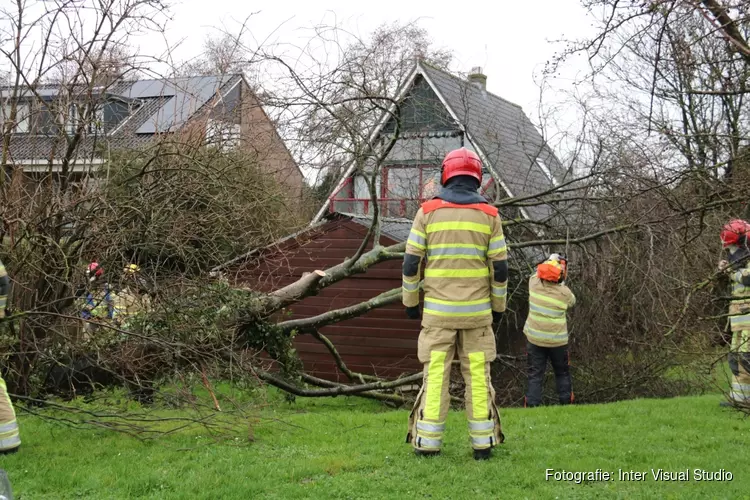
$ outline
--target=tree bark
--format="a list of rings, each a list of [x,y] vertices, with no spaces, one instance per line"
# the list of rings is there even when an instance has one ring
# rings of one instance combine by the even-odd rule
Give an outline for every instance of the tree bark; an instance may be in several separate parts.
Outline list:
[[[259,369],[254,371],[260,379],[278,388],[297,396],[304,397],[326,397],[342,395],[359,395],[363,393],[375,390],[391,389],[416,382],[421,381],[423,377],[422,373],[414,374],[391,381],[372,382],[372,383],[349,386],[342,385],[325,389],[320,389],[314,390],[302,388],[289,381],[265,371]]]
[[[720,25],[718,27],[725,36],[739,51],[742,57],[750,64],[750,47],[738,28],[734,20],[729,15],[726,8],[722,4],[716,0],[702,0],[701,2]]]
[[[402,297],[401,288],[394,288],[366,301],[347,307],[327,312],[313,317],[286,321],[278,324],[284,333],[288,333],[294,330],[298,330],[303,331],[318,328],[364,314],[370,310],[385,306],[399,301]]]
[[[406,400],[402,397],[395,394],[389,394],[378,392],[364,392],[356,395],[356,396],[391,403],[395,403],[402,405],[406,403]],[[308,374],[304,373],[301,375],[303,380],[309,384],[321,387],[333,388],[338,387],[348,387],[346,385],[318,378]]]
[[[354,263],[350,265],[348,260],[324,271],[317,271],[267,296],[264,305],[264,314],[269,315],[308,296],[316,294],[320,290],[336,283],[350,276],[366,272],[369,267],[381,262],[392,259],[392,254],[405,251],[406,242],[387,247],[382,247],[373,249],[365,253]]]

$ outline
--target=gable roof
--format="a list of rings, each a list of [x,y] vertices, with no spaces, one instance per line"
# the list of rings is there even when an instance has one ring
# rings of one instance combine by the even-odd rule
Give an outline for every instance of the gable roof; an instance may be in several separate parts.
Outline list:
[[[82,138],[76,152],[79,160],[96,158],[96,147],[108,146],[113,149],[131,149],[146,146],[159,133],[176,131],[197,113],[210,105],[215,95],[224,96],[245,78],[241,74],[126,81],[117,82],[106,89],[106,94],[134,103],[135,109],[111,130],[101,134],[88,134]],[[24,164],[33,162],[46,163],[51,157],[62,158],[67,147],[67,138],[63,135],[13,134],[10,147],[11,161]],[[39,93],[44,98],[54,98],[59,92],[60,86],[45,85]],[[29,97],[31,93],[25,92],[23,97]]]
[[[549,189],[564,181],[566,170],[545,142],[542,136],[519,105],[510,102],[462,78],[431,66],[423,61],[418,61],[407,79],[401,87],[396,100],[401,101],[407,96],[418,75],[423,76],[458,126],[466,135],[497,183],[501,185],[509,196],[526,196]],[[521,212],[527,218],[541,219],[550,215],[550,208],[545,206],[521,208]],[[353,162],[332,192],[336,192],[353,172]],[[390,112],[386,112],[373,133],[374,138],[387,122]],[[328,204],[324,204],[311,223],[315,223],[322,217]]]
[[[421,62],[422,73],[454,117],[462,127],[475,147],[481,150],[494,173],[506,184],[511,196],[523,196],[553,187],[553,182],[562,182],[566,172],[564,167],[545,143],[542,136],[519,105],[510,102],[450,73],[438,69]],[[537,159],[545,163],[549,173],[539,166]]]

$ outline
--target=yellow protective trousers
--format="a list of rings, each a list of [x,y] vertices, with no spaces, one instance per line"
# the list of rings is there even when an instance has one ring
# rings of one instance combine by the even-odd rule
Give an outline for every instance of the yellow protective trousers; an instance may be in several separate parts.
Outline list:
[[[730,368],[732,372],[732,380],[730,398],[733,402],[743,406],[750,406],[750,329],[746,330],[736,331],[733,334],[731,350],[728,360]]]
[[[422,387],[409,417],[409,431],[406,439],[417,449],[425,451],[437,451],[441,449],[450,402],[449,391],[451,364],[457,352],[459,357],[462,375],[465,383],[465,402],[472,448],[476,450],[490,448],[504,441],[499,414],[495,401],[495,392],[491,384],[490,363],[496,356],[495,338],[491,326],[473,329],[457,330],[426,326],[420,332],[418,344],[418,358],[424,365],[424,375]]]
[[[7,452],[15,449],[19,447],[21,443],[18,426],[14,409],[8,394],[5,381],[0,376],[0,452]]]

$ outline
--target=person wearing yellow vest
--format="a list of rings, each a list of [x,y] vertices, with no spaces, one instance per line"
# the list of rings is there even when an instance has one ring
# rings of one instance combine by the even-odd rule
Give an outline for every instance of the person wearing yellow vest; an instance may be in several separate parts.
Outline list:
[[[150,308],[150,303],[148,295],[142,293],[140,279],[140,267],[135,264],[129,264],[123,269],[122,284],[120,290],[115,293],[113,302],[114,306],[113,318],[116,326],[124,330],[128,329],[130,320],[139,312],[146,311]]]
[[[0,375],[0,454],[7,454],[17,452],[21,444],[19,429],[14,408],[7,391],[7,387],[4,379]],[[7,300],[10,290],[10,280],[3,264],[0,260],[0,318],[5,318],[6,314]]]
[[[728,253],[728,261],[724,260],[719,263],[719,270],[729,275],[731,282],[731,298],[729,308],[729,318],[732,335],[732,341],[728,361],[732,376],[730,396],[730,402],[722,402],[723,405],[750,407],[750,249],[747,244],[750,236],[750,224],[743,220],[735,219],[726,224],[723,228],[720,235],[723,247]]]
[[[144,325],[133,320],[140,314],[147,314],[152,307],[145,283],[139,265],[130,263],[124,268],[120,283],[119,289],[114,295],[114,311],[113,320],[115,327],[122,331],[119,334],[122,359],[129,360],[119,368],[132,397],[143,404],[151,404],[155,393],[154,382],[148,374],[155,364],[154,344],[141,329]]]
[[[538,265],[536,274],[529,278],[529,311],[524,329],[527,340],[528,385],[525,400],[525,407],[533,407],[541,405],[543,384],[548,360],[550,360],[555,374],[557,391],[560,404],[571,404],[574,399],[569,368],[568,337],[566,311],[575,304],[576,297],[564,283],[567,276],[567,258],[562,254],[552,254],[546,261]]]
[[[86,286],[79,289],[76,294],[81,305],[81,317],[83,321],[84,333],[84,339],[89,340],[93,334],[99,330],[99,323],[113,319],[114,309],[113,293],[109,283],[105,280],[103,267],[97,262],[93,261],[87,267],[85,271],[87,282]]]
[[[407,243],[403,266],[402,300],[409,318],[420,319],[419,294],[422,261],[427,260],[424,269],[424,304],[418,346],[418,358],[424,365],[423,383],[409,418],[407,439],[418,456],[430,456],[440,453],[450,402],[449,389],[451,364],[457,352],[465,385],[465,399],[471,443],[476,460],[489,459],[492,447],[505,441],[490,376],[490,364],[496,357],[496,345],[492,324],[498,322],[506,308],[507,282],[507,247],[498,211],[477,192],[482,178],[482,165],[478,155],[464,148],[447,153],[442,165],[440,194],[420,207],[415,217]]]

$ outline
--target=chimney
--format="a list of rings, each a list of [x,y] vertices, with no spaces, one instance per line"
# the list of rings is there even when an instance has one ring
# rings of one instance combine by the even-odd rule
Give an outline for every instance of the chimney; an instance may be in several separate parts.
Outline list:
[[[482,67],[473,67],[467,78],[469,82],[481,89],[486,91],[486,86],[487,76],[482,73]]]

